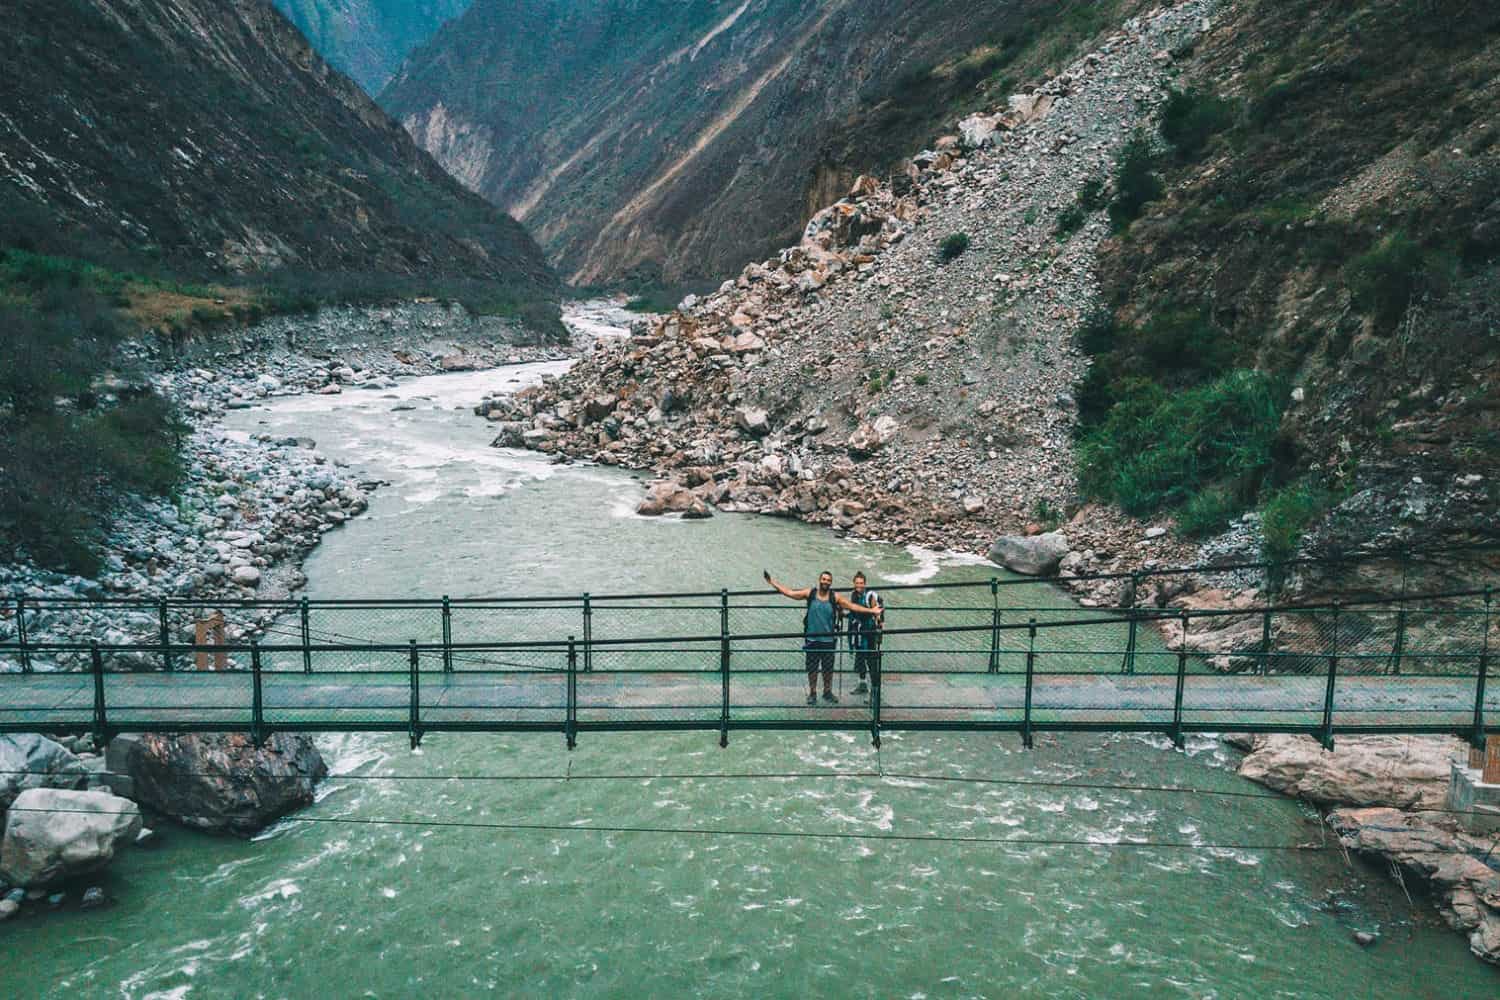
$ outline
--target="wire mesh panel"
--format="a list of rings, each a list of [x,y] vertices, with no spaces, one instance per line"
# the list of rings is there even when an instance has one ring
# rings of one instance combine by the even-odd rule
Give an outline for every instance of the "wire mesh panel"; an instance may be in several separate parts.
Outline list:
[[[397,647],[365,650],[343,650],[321,654],[319,667],[311,673],[304,671],[299,650],[261,651],[262,720],[266,726],[289,725],[306,726],[404,728],[410,718],[410,671],[407,652]],[[338,666],[330,669],[329,661]]]
[[[84,729],[92,725],[94,718],[94,685],[91,675],[74,672],[56,673],[10,674],[0,680],[0,731],[23,732]]]
[[[249,672],[106,672],[102,676],[103,699],[109,728],[132,731],[219,727],[229,730],[249,730],[254,722],[253,678]]]
[[[568,668],[566,648],[555,644],[525,649],[476,649],[467,651],[465,665],[450,672],[441,670],[442,650],[421,651],[416,682],[420,727],[467,729],[498,727],[562,729],[568,720]]]

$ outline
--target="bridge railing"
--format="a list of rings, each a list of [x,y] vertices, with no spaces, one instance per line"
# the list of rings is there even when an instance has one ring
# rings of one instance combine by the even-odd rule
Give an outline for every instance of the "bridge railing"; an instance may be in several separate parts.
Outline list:
[[[256,734],[293,729],[407,730],[414,740],[433,730],[546,730],[566,733],[647,729],[745,729],[867,728],[877,742],[882,729],[958,729],[1020,732],[1119,729],[1170,733],[1234,730],[1308,732],[1328,742],[1339,732],[1452,732],[1479,740],[1500,704],[1500,685],[1488,685],[1489,661],[1497,640],[1492,591],[1484,589],[1314,605],[1289,604],[1221,610],[1052,608],[1018,620],[994,607],[937,607],[937,624],[887,628],[869,674],[868,698],[853,692],[854,656],[842,642],[835,658],[838,704],[809,704],[799,608],[760,602],[737,607],[728,599],[615,608],[607,623],[584,632],[569,613],[581,607],[472,603],[492,634],[477,640],[443,627],[407,641],[350,641],[321,626],[309,637],[298,612],[250,642],[0,643],[0,657],[26,655],[51,668],[0,676],[0,731],[247,730]],[[652,627],[643,634],[615,634],[632,620],[626,613],[650,613]],[[384,604],[347,605],[387,613]]]

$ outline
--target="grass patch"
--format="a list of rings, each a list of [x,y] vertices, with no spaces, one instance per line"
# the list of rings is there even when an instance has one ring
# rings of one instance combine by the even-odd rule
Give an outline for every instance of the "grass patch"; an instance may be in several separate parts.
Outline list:
[[[1085,433],[1079,443],[1080,486],[1087,495],[1115,502],[1129,513],[1140,516],[1178,509],[1211,486],[1233,493],[1241,510],[1253,500],[1262,477],[1272,464],[1273,447],[1286,395],[1279,381],[1261,372],[1239,369],[1206,384],[1174,393],[1144,379],[1131,382],[1127,396],[1116,403],[1101,424]],[[1214,515],[1231,509],[1228,503],[1219,503]],[[1206,508],[1196,512],[1201,521],[1209,512]]]
[[[1305,531],[1319,520],[1343,498],[1341,494],[1312,481],[1304,479],[1291,483],[1271,493],[1264,501],[1261,512],[1261,522],[1263,537],[1263,555],[1267,561],[1278,562],[1295,558],[1297,548]]]
[[[1457,259],[1451,255],[1427,250],[1402,232],[1398,231],[1389,235],[1373,248],[1350,261],[1344,268],[1345,278],[1356,306],[1386,328],[1394,327],[1412,303],[1424,297],[1442,295],[1453,281],[1457,268]]]

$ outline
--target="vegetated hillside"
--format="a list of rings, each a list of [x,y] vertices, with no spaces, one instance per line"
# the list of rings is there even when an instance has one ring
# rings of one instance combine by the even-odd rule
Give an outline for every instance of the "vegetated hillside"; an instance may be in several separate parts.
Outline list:
[[[7,42],[0,57],[0,243],[171,274],[217,280],[347,280],[397,290],[460,291],[517,307],[537,300],[544,323],[556,284],[537,247],[521,226],[455,182],[348,79],[330,68],[267,0],[19,0],[6,6]]]
[[[129,339],[147,329],[183,335],[207,324],[252,318],[263,309],[300,307],[317,301],[432,293],[516,317],[543,336],[559,330],[556,278],[521,225],[454,181],[353,83],[327,66],[266,0],[15,0],[5,8],[6,42],[0,49],[0,555],[88,572],[96,568],[95,538],[121,492],[171,493],[181,478],[181,424],[125,355]]]
[[[273,0],[329,63],[355,80],[369,93],[378,93],[413,49],[430,38],[441,24],[463,12],[472,0]]]
[[[581,284],[638,277],[676,283],[716,280],[796,239],[808,215],[839,197],[858,173],[889,164],[919,145],[962,103],[1015,83],[1016,64],[1049,25],[1053,58],[1070,48],[1065,37],[1116,26],[1132,3],[1050,3],[1039,0],[741,0],[479,0],[410,58],[379,99],[453,174],[527,223],[567,278]]]
[[[1099,263],[1109,312],[1090,323],[1083,340],[1095,361],[1081,392],[1083,489],[1142,515],[1171,512],[1188,535],[1215,535],[1247,507],[1260,506],[1268,554],[1289,556],[1302,539],[1334,551],[1362,542],[1461,540],[1495,535],[1500,498],[1500,9],[1491,4],[1444,0],[1421,4],[1382,0],[1328,4],[1302,0],[1244,0],[1230,5],[1194,54],[1158,132],[1144,137],[1116,177],[1132,194]]]

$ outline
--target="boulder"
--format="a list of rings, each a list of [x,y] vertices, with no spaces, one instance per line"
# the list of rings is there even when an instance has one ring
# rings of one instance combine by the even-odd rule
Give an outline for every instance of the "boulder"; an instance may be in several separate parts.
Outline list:
[[[598,422],[613,413],[618,403],[618,399],[614,396],[601,394],[590,398],[584,405],[584,416],[590,422]]]
[[[0,735],[0,813],[24,791],[37,788],[80,789],[87,784],[87,769],[80,759],[58,743],[37,734]]]
[[[762,437],[770,432],[769,416],[766,410],[753,407],[739,407],[735,412],[736,425],[744,432],[753,437]]]
[[[251,587],[258,586],[261,576],[260,570],[253,566],[238,566],[233,572],[232,577],[235,583]]]
[[[1254,738],[1250,754],[1239,764],[1239,775],[1276,790],[1320,805],[1375,806],[1409,809],[1443,809],[1450,779],[1450,761],[1465,750],[1462,742],[1448,737],[1359,736],[1341,737],[1332,753],[1307,736],[1265,735]]]
[[[982,148],[993,143],[995,134],[999,127],[999,119],[994,116],[976,114],[968,117],[958,123],[961,144],[963,148],[972,150]]]
[[[681,513],[686,518],[705,518],[711,516],[711,512],[696,494],[676,481],[666,480],[652,484],[647,495],[637,507],[637,513],[644,516],[659,516],[669,513]]]
[[[1050,575],[1056,572],[1062,559],[1069,551],[1067,538],[1061,531],[1054,531],[1032,536],[1012,535],[1002,536],[993,543],[987,556],[990,560],[1014,572],[1032,576]]]
[[[845,444],[851,456],[857,458],[865,458],[873,455],[895,438],[900,428],[896,420],[888,415],[877,417],[872,423],[861,424],[850,436]]]
[[[526,447],[525,434],[528,428],[527,424],[516,421],[502,421],[497,425],[498,433],[492,442],[492,447],[514,448],[518,449]]]
[[[110,771],[130,777],[138,800],[157,811],[195,828],[246,835],[256,832],[278,818],[313,801],[315,783],[327,774],[327,766],[308,735],[277,733],[257,748],[248,734],[150,734],[117,737],[108,747],[107,764]]]
[[[0,842],[0,873],[9,883],[29,887],[42,886],[66,878],[98,870],[108,864],[119,845],[133,841],[143,824],[138,807],[134,803],[106,792],[33,788],[20,793],[9,809],[3,838]]]

